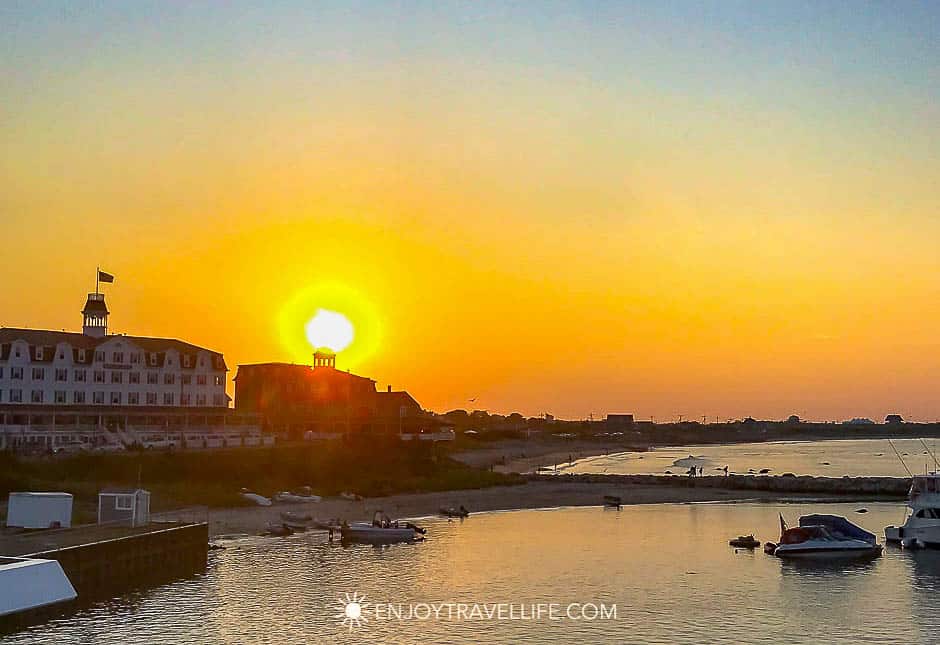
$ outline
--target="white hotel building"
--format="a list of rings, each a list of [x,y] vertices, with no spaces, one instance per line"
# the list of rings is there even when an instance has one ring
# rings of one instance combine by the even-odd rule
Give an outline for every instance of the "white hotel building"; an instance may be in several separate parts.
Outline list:
[[[183,446],[190,444],[217,445],[218,441],[187,441],[187,436],[228,433],[230,428],[258,431],[256,422],[232,415],[226,390],[227,368],[222,354],[178,340],[107,334],[109,312],[102,293],[91,293],[84,304],[82,333],[0,327],[0,449],[52,449],[65,445],[145,444]]]

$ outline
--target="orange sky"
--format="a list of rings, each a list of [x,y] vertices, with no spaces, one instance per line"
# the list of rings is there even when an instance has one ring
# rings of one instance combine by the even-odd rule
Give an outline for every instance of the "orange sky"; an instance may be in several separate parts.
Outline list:
[[[572,417],[634,411],[640,418],[801,416],[818,419],[900,414],[940,419],[934,388],[940,376],[938,241],[940,234],[937,38],[911,8],[891,17],[740,14],[718,7],[686,25],[678,16],[606,7],[524,16],[525,9],[398,10],[383,6],[314,10],[285,3],[267,13],[239,4],[220,10],[144,11],[4,8],[0,57],[7,81],[0,90],[0,211],[4,224],[0,325],[75,329],[97,263],[118,277],[108,292],[113,331],[178,337],[224,352],[229,363],[304,359],[279,328],[279,315],[296,294],[329,283],[357,293],[382,341],[353,370],[409,391],[428,409],[471,407]]]

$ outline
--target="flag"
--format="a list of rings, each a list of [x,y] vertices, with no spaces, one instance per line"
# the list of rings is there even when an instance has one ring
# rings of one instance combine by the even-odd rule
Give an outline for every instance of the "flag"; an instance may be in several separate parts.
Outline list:
[[[99,269],[98,272],[98,281],[105,283],[114,283],[114,275],[110,274]]]

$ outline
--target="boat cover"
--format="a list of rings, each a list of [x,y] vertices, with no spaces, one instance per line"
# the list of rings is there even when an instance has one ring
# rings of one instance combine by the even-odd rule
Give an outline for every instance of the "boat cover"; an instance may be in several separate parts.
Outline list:
[[[828,531],[836,537],[842,537],[864,541],[873,544],[876,542],[876,536],[871,533],[852,523],[845,518],[840,516],[821,514],[813,514],[800,517],[799,523],[801,527],[816,526],[820,525],[826,527]]]

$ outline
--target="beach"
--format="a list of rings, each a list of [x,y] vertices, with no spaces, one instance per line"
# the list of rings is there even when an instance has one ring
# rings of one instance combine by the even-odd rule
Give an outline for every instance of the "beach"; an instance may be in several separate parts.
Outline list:
[[[268,522],[280,522],[280,513],[287,511],[310,515],[322,520],[337,518],[352,521],[369,521],[376,510],[382,510],[394,518],[418,518],[437,515],[440,508],[464,506],[471,512],[583,506],[600,506],[604,495],[620,496],[624,504],[686,503],[693,502],[793,499],[801,497],[768,491],[753,491],[665,486],[643,486],[603,483],[531,481],[521,485],[501,486],[479,489],[396,495],[352,501],[333,497],[316,503],[209,509],[208,516],[210,536],[214,538],[229,534],[254,534],[263,532]]]

